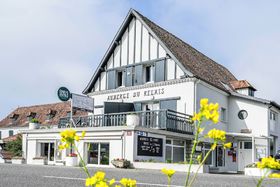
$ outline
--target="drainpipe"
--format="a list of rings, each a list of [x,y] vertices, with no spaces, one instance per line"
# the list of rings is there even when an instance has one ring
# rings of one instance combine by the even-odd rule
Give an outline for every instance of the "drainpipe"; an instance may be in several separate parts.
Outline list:
[[[123,160],[125,156],[125,143],[126,143],[124,138],[125,132],[126,131],[122,131],[121,139],[122,141],[122,151],[121,156]]]
[[[255,160],[255,138],[256,137],[252,136],[252,161],[254,164]]]
[[[194,104],[193,111],[194,109],[193,113],[195,113],[197,109],[197,105],[196,107],[197,101],[197,84],[201,81],[199,79],[195,78],[194,85]]]

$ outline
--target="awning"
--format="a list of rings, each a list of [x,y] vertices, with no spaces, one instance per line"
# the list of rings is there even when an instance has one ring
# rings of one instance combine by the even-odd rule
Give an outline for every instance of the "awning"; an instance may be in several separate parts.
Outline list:
[[[261,135],[255,135],[251,133],[246,134],[244,133],[238,133],[230,132],[226,132],[227,137],[228,136],[237,137],[242,137],[253,138],[272,139],[272,137]]]

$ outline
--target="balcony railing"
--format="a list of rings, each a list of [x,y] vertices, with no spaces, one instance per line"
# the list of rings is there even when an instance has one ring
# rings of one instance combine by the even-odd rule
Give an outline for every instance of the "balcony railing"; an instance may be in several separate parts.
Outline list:
[[[74,127],[96,127],[119,126],[127,126],[127,115],[138,115],[138,120],[137,125],[148,128],[161,129],[169,131],[189,134],[193,134],[193,126],[191,120],[191,116],[185,114],[170,110],[154,110],[150,111],[129,112],[117,113],[103,114],[77,117],[73,117],[73,121]],[[67,128],[71,127],[70,122],[70,117],[66,118],[61,118],[58,127],[61,128]]]

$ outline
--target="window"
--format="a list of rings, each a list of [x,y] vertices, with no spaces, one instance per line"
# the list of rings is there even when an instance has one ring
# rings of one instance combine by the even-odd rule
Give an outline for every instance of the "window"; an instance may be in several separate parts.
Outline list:
[[[254,90],[253,89],[249,89],[248,92],[249,96],[255,97],[254,96]]]
[[[0,141],[2,138],[2,132],[0,130]]]
[[[180,140],[173,140],[167,139],[166,142],[166,150],[165,159],[167,163],[171,163],[174,162],[174,163],[178,162],[182,162],[184,161],[185,153],[185,142]]]
[[[117,87],[125,86],[124,85],[124,72],[123,71],[119,71],[118,73],[117,71]]]
[[[276,121],[276,113],[275,113],[271,111],[270,114],[270,120]]]
[[[9,136],[13,136],[14,133],[13,130],[9,130]]]
[[[149,82],[153,82],[153,67],[150,65],[149,65],[145,67],[144,70],[144,81],[145,83]]]
[[[221,121],[226,122],[227,118],[226,120],[226,109],[225,108],[221,108]]]
[[[213,151],[212,151],[207,158],[205,162],[205,165],[211,165],[209,166],[214,165],[213,160]],[[211,145],[209,144],[205,144],[204,146],[203,153],[204,158],[205,157],[207,153],[208,153],[211,148]]]
[[[246,110],[243,110],[239,111],[238,115],[239,119],[243,120],[247,118],[248,114]]]
[[[252,142],[244,142],[244,149],[252,149]]]
[[[89,143],[88,146],[88,164],[108,165],[109,165],[109,153],[110,147],[109,143]]]
[[[48,114],[47,115],[47,120],[50,120],[54,118],[56,114],[56,111],[54,110],[50,110]]]

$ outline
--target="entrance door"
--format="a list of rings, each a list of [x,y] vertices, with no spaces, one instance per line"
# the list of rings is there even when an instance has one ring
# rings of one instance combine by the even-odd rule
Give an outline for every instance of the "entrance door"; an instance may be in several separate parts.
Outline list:
[[[47,157],[48,163],[49,164],[54,164],[54,151],[55,153],[54,149],[55,145],[54,147],[54,143],[41,143],[41,156],[46,157]]]
[[[239,143],[238,166],[238,170],[240,171],[244,171],[245,166],[251,163],[252,163],[252,142],[250,141],[240,141]]]

